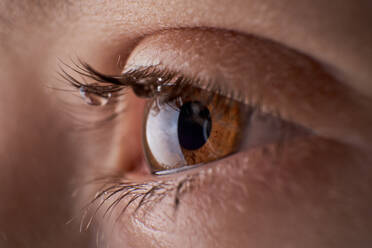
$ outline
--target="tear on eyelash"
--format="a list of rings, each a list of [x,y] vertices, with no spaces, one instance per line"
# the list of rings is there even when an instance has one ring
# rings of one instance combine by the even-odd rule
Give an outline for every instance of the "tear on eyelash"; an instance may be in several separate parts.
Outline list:
[[[118,92],[124,88],[125,86],[118,78],[117,76],[111,76],[103,74],[99,72],[92,67],[87,63],[83,62],[82,60],[78,60],[78,63],[72,61],[73,67],[60,60],[61,65],[59,67],[60,71],[58,74],[64,79],[71,85],[75,88],[79,89],[83,87],[90,91],[90,92],[98,95],[102,95],[106,93],[113,93]],[[66,68],[78,74],[82,78],[80,80],[73,76],[68,72],[64,69]],[[85,79],[88,79],[92,81],[91,83],[87,83]]]

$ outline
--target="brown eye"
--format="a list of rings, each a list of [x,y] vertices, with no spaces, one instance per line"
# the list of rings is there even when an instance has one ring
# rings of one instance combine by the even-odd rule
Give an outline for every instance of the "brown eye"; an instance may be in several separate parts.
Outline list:
[[[246,120],[249,116],[246,105],[236,101],[215,93],[193,87],[186,93],[182,93],[174,99],[161,103],[156,100],[151,102],[145,114],[144,132],[144,142],[145,154],[151,168],[152,172],[159,174],[163,171],[167,171],[182,168],[189,166],[203,164],[219,159],[235,152],[239,146]]]

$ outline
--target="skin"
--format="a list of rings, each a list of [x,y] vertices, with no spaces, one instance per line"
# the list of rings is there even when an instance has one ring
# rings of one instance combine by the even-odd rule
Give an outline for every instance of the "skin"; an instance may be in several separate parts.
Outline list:
[[[0,207],[0,247],[94,247],[96,240],[104,247],[368,247],[372,245],[372,201],[370,195],[372,188],[371,150],[372,76],[372,34],[370,30],[372,5],[370,1],[315,1],[235,0],[227,5],[225,1],[75,1],[71,3],[64,1],[5,1],[0,2],[0,71],[1,75],[0,96],[0,175],[2,203]],[[153,63],[158,57],[167,66],[181,66],[194,59],[193,65],[176,68],[192,75],[200,67],[204,67],[204,74],[213,78],[215,65],[228,56],[236,59],[221,72],[233,78],[232,82],[247,82],[246,77],[252,74],[260,80],[263,76],[256,70],[244,75],[245,67],[269,64],[259,54],[248,61],[241,54],[253,53],[255,47],[245,38],[239,54],[227,45],[217,53],[212,44],[231,44],[232,40],[223,40],[220,34],[201,33],[207,40],[187,50],[183,41],[190,37],[190,31],[173,31],[177,28],[207,27],[236,32],[243,36],[253,35],[274,41],[281,47],[289,47],[295,55],[295,61],[309,60],[318,66],[303,69],[310,77],[289,78],[300,83],[294,94],[288,80],[283,80],[275,90],[266,91],[264,106],[269,110],[275,106],[289,119],[313,131],[311,136],[299,136],[285,144],[279,152],[274,145],[244,150],[228,158],[214,162],[202,167],[166,177],[172,193],[180,180],[193,177],[194,186],[186,185],[175,218],[173,205],[174,195],[167,195],[144,216],[133,214],[133,207],[120,217],[120,211],[127,202],[122,202],[113,210],[111,219],[98,214],[88,231],[79,232],[81,207],[91,200],[96,191],[103,186],[101,182],[85,183],[90,179],[109,174],[139,182],[158,181],[131,170],[142,165],[141,129],[138,124],[143,118],[143,102],[130,95],[127,100],[128,110],[119,120],[119,124],[99,131],[77,131],[82,117],[84,123],[102,117],[103,113],[83,105],[76,93],[66,93],[52,88],[67,88],[66,84],[57,79],[61,60],[71,65],[71,58],[79,57],[104,73],[120,73],[126,61],[127,65]],[[246,92],[245,84],[232,84]],[[159,36],[159,30],[172,29],[167,33]],[[293,62],[283,55],[283,64]],[[273,44],[273,53],[282,49]],[[177,55],[178,63],[174,63],[172,52]],[[263,85],[256,85],[256,91],[260,92]],[[200,53],[199,59],[189,55]],[[73,216],[78,217],[66,225]],[[230,71],[240,72],[231,76]],[[282,65],[278,63],[278,75]],[[197,36],[192,32],[191,40]]]

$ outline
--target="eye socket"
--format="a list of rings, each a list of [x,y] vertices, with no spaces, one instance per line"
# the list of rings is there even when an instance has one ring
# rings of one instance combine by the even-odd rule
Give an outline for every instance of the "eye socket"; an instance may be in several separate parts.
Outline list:
[[[247,107],[242,103],[216,93],[194,87],[190,88],[187,93],[182,93],[174,99],[166,102],[162,103],[155,99],[149,103],[145,116],[145,122],[143,128],[143,139],[145,154],[147,158],[151,171],[157,174],[164,174],[165,171],[203,164],[219,159],[235,152],[239,146],[246,121],[249,117]]]

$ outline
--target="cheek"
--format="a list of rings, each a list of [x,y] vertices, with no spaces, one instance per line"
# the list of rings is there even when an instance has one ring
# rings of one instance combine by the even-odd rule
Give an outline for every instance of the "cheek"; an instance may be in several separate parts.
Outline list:
[[[372,206],[369,196],[372,188],[371,172],[368,166],[371,158],[354,148],[318,138],[310,138],[276,148],[270,147],[238,154],[203,169],[208,172],[204,179],[198,179],[198,183],[186,190],[180,199],[180,206],[174,210],[174,196],[166,197],[147,211],[145,215],[121,218],[112,236],[121,245],[126,243],[131,247],[224,247],[240,247],[243,243],[255,247],[290,247],[364,247],[371,240],[370,233],[372,229],[372,215],[369,210]]]

